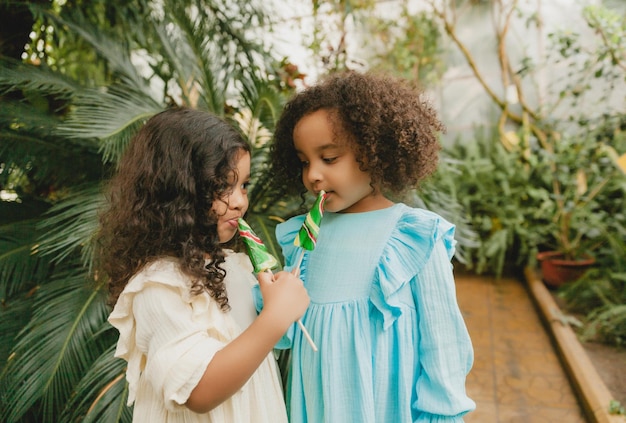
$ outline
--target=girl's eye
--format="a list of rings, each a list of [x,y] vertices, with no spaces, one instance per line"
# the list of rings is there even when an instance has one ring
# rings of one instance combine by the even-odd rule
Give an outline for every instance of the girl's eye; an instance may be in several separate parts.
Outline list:
[[[242,183],[241,188],[242,190],[246,190],[247,191],[250,185],[250,181],[245,181],[247,182]]]
[[[337,157],[330,157],[328,158],[324,158],[322,159],[325,163],[330,164],[336,161]]]
[[[300,163],[303,168],[307,167],[309,164],[309,162],[307,161],[301,161]]]

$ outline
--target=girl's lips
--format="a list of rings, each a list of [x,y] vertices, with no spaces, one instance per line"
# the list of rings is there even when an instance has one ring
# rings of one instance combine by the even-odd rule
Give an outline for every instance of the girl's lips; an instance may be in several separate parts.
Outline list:
[[[238,218],[234,218],[227,221],[227,223],[231,226],[235,228],[238,228]]]

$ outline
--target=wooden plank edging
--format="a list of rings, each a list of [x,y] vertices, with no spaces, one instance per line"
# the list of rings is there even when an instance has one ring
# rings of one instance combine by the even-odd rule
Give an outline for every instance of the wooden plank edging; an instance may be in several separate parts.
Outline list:
[[[609,402],[614,398],[595,368],[589,357],[571,327],[561,319],[561,311],[546,287],[534,269],[527,267],[524,271],[528,287],[532,298],[540,312],[542,321],[556,346],[557,353],[572,383],[574,389],[581,402],[584,412],[591,423],[626,423],[626,416],[608,414]]]

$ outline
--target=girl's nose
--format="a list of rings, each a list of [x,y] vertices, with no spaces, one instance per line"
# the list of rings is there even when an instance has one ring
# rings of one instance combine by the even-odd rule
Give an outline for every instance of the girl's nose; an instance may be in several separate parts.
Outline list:
[[[230,196],[229,203],[232,208],[238,209],[242,209],[248,206],[248,201],[247,192],[240,188],[236,188]]]
[[[313,164],[309,164],[309,166],[305,169],[304,174],[305,179],[312,184],[321,180],[322,178],[322,173],[319,166],[317,166]]]

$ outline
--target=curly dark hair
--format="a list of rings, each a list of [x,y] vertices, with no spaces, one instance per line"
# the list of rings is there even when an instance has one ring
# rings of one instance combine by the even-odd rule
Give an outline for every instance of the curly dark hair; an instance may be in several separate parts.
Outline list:
[[[238,131],[225,121],[207,112],[185,108],[173,108],[161,112],[150,118],[132,140],[120,161],[116,173],[108,184],[108,208],[100,214],[100,227],[96,245],[99,268],[108,275],[109,301],[114,304],[130,278],[146,264],[160,257],[169,256],[178,258],[183,271],[192,278],[191,292],[196,295],[205,290],[218,302],[223,310],[229,309],[224,282],[225,272],[220,266],[224,261],[225,254],[217,234],[217,217],[211,210],[213,202],[228,192],[236,166],[236,160],[241,151],[250,152],[250,147]],[[209,262],[205,267],[205,253],[209,258]]]
[[[348,71],[329,75],[317,84],[302,91],[288,101],[277,123],[271,148],[271,169],[273,178],[279,189],[288,194],[300,194],[305,190],[302,180],[302,167],[294,147],[293,132],[296,125],[302,118],[320,109],[328,110],[335,127],[336,135],[352,144],[356,158],[362,170],[369,173],[373,184],[390,193],[401,193],[411,188],[418,187],[420,182],[435,171],[438,161],[438,153],[441,148],[437,132],[444,132],[445,128],[433,107],[424,96],[419,88],[411,86],[409,81],[383,74]]]

